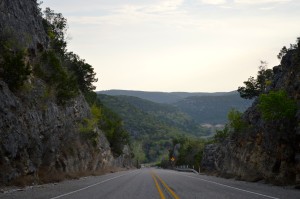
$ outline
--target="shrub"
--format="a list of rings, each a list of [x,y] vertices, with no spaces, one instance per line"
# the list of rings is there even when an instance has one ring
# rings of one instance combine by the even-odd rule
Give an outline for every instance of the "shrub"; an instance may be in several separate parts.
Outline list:
[[[220,130],[216,130],[216,133],[213,137],[213,142],[221,142],[228,137],[229,137],[230,133],[228,125],[225,125],[224,129]]]
[[[289,98],[285,90],[280,90],[278,91],[271,91],[267,94],[262,94],[259,98],[259,104],[258,106],[263,118],[267,121],[275,120],[288,119],[292,119],[295,115],[297,110],[297,106],[295,101]]]
[[[98,134],[95,130],[100,119],[102,114],[101,115],[101,110],[99,106],[94,105],[90,107],[92,108],[91,109],[92,116],[93,117],[84,119],[83,124],[81,124],[79,128],[81,133],[83,137],[91,141],[94,146],[96,146],[98,143]]]
[[[0,75],[3,79],[8,85],[11,90],[16,90],[20,88],[31,73],[30,67],[28,63],[25,62],[25,52],[22,50],[11,51],[7,49],[5,49],[2,55],[2,60],[0,62],[2,69],[0,69]]]
[[[50,50],[51,51],[47,51],[42,54],[42,58],[41,60],[43,65],[43,69],[38,65],[36,66],[38,71],[39,77],[43,79],[52,86],[56,93],[57,100],[59,104],[64,104],[69,100],[77,96],[79,92],[77,81],[76,77],[65,68],[63,66],[60,58],[54,51]]]
[[[242,113],[234,109],[232,109],[228,114],[228,120],[229,120],[228,124],[231,129],[235,132],[241,132],[244,128],[248,127],[247,126],[246,122],[242,119]]]

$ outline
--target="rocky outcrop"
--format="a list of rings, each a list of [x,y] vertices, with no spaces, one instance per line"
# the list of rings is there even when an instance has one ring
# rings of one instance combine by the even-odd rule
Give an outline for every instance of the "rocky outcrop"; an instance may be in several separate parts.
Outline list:
[[[16,46],[18,47],[34,49],[41,48],[47,48],[49,41],[44,29],[40,15],[40,12],[37,6],[37,0],[0,0],[0,33],[1,37],[9,37],[13,38],[17,44],[22,46]]]
[[[92,171],[113,165],[114,159],[110,150],[109,144],[102,132],[98,129],[93,130],[98,133],[98,141],[96,146],[87,139],[83,138],[78,129],[80,122],[84,119],[90,117],[90,109],[83,96],[79,96],[64,106],[58,106],[51,97],[45,98],[46,89],[40,79],[32,83],[31,88],[16,95],[10,91],[5,83],[0,80],[0,172],[0,181],[4,184],[20,176],[33,175],[43,172],[49,173],[58,171],[67,172]]]
[[[298,105],[298,109],[297,113],[293,119],[287,119],[279,121],[264,121],[258,108],[258,100],[254,101],[253,105],[244,113],[243,118],[248,124],[248,128],[240,133],[235,132],[221,143],[208,145],[205,148],[202,162],[202,166],[206,171],[215,172],[222,176],[227,176],[249,181],[253,181],[264,180],[268,182],[280,185],[291,184],[300,184],[300,93],[300,47],[289,51],[283,58],[280,65],[273,68],[274,74],[274,79],[269,89],[272,90],[284,89],[292,99],[296,101]]]

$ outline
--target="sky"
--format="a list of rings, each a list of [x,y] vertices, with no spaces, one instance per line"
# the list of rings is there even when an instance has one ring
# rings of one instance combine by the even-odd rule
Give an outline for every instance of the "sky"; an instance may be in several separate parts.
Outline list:
[[[297,37],[300,37],[300,0],[83,0],[43,0],[42,8],[49,7],[57,13],[62,13],[68,21],[68,50],[77,54],[94,67],[98,80],[95,84],[97,90],[121,89],[128,90],[158,91],[171,92],[177,91],[194,92],[215,92],[236,90],[240,86],[251,76],[256,76],[261,60],[266,61],[269,68],[279,64],[277,55],[282,47],[295,43]]]

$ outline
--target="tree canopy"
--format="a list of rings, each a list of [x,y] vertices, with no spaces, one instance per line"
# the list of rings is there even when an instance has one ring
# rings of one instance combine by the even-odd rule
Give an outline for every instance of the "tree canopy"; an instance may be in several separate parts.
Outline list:
[[[273,72],[271,69],[267,69],[267,62],[263,61],[261,61],[261,65],[259,66],[259,70],[256,78],[252,77],[249,77],[248,80],[243,82],[245,85],[246,86],[238,87],[238,93],[239,91],[241,97],[247,99],[252,99],[259,96],[262,93],[266,91],[267,86],[269,86],[270,85],[273,78]]]

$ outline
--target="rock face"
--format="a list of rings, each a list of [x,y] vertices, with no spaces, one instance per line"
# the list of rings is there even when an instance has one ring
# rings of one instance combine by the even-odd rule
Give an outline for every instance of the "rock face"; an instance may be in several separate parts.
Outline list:
[[[290,120],[268,122],[264,121],[258,108],[258,100],[254,101],[253,105],[243,114],[244,120],[251,126],[246,131],[239,133],[234,133],[227,139],[221,143],[208,145],[205,147],[202,163],[202,167],[208,171],[217,173],[224,176],[235,177],[244,180],[251,181],[264,180],[268,182],[281,185],[290,184],[300,184],[300,59],[300,47],[289,51],[283,58],[280,65],[273,68],[274,74],[274,79],[269,89],[272,90],[284,89],[288,94],[292,98],[298,103],[298,110],[294,119]]]
[[[43,27],[42,21],[39,17],[39,9],[37,8],[37,4],[36,0],[1,0],[0,5],[0,35],[5,36],[9,35],[10,36],[17,40],[18,44],[23,46],[22,47],[33,49],[44,47],[42,48],[47,48],[49,41],[46,33]]]
[[[6,83],[2,81],[0,76],[0,185],[5,184],[19,177],[30,176],[34,176],[38,178],[43,175],[48,176],[54,173],[69,173],[97,171],[101,169],[113,166],[122,167],[131,167],[129,148],[125,146],[123,155],[117,158],[113,157],[109,144],[105,136],[101,130],[95,127],[93,131],[98,134],[97,140],[91,140],[81,132],[79,126],[83,120],[91,117],[90,109],[84,97],[80,95],[63,105],[57,105],[55,97],[47,87],[46,83],[38,78],[31,76],[23,88],[16,92],[11,92]],[[0,0],[0,38],[3,38],[12,33],[13,37],[22,48],[32,50],[31,52],[37,50],[47,50],[48,38],[44,30],[37,6],[36,0]],[[35,55],[31,54],[29,58],[31,62],[35,62]]]
[[[83,96],[79,96],[65,106],[61,107],[54,103],[51,98],[45,99],[45,89],[42,82],[34,82],[34,85],[38,85],[25,93],[21,93],[17,96],[10,91],[5,83],[0,80],[0,171],[0,181],[5,184],[17,177],[42,172],[54,172],[58,171],[67,172],[94,171],[114,164],[114,160],[108,142],[100,129],[95,129],[99,136],[97,145],[95,146],[88,140],[83,138],[78,129],[80,122],[85,118],[90,118],[90,109]],[[115,166],[122,166],[120,164]]]

